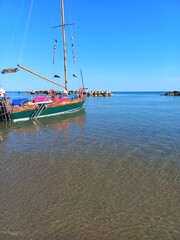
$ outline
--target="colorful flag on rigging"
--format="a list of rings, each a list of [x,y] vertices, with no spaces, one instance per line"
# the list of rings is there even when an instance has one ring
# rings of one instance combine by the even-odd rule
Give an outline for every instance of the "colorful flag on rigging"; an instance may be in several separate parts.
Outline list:
[[[10,68],[8,69],[4,69],[0,72],[3,74],[14,73],[18,71],[18,68]]]
[[[53,60],[53,65],[55,61],[56,49],[56,43],[58,43],[57,39],[53,40],[55,41],[54,47]]]

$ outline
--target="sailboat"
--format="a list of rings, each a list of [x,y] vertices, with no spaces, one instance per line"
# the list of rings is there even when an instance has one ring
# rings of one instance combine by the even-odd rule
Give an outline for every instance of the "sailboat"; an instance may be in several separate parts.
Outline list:
[[[45,117],[76,112],[84,108],[86,99],[83,95],[83,88],[80,88],[77,95],[73,96],[73,97],[68,95],[68,81],[67,77],[66,54],[66,34],[65,29],[66,25],[70,25],[65,23],[64,12],[64,0],[60,0],[61,6],[62,21],[61,25],[62,31],[63,55],[64,55],[64,86],[45,77],[19,64],[18,63],[18,68],[3,69],[1,73],[4,74],[18,72],[19,68],[24,70],[56,85],[65,89],[64,94],[65,95],[57,97],[55,92],[53,89],[49,90],[49,95],[36,97],[32,100],[26,99],[19,99],[15,100],[11,103],[8,102],[7,98],[0,98],[0,120],[12,121],[14,122],[40,118]]]

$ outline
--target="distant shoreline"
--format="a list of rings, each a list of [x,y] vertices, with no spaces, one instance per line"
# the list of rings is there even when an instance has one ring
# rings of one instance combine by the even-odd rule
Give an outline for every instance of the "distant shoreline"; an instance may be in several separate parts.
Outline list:
[[[170,91],[168,92],[162,93],[161,96],[180,96],[180,91]]]

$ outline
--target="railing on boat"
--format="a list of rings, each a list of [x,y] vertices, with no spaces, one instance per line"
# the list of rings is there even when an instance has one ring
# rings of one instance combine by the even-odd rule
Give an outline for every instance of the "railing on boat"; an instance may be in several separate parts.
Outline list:
[[[7,101],[3,98],[1,98],[0,101],[0,120],[6,121],[10,121],[11,119],[11,115],[8,109],[9,109],[9,106]]]

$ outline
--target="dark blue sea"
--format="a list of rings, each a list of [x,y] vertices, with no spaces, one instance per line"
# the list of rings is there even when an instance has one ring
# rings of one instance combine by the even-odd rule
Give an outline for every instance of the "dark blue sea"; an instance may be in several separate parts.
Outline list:
[[[13,123],[0,121],[0,239],[13,240],[96,240],[180,240],[180,97],[174,97],[160,96],[161,92],[114,92],[111,97],[87,97],[85,110],[77,113],[49,118],[43,118],[36,121],[30,121]],[[31,97],[24,92],[6,92],[10,98]]]

